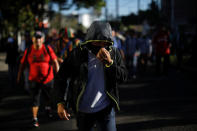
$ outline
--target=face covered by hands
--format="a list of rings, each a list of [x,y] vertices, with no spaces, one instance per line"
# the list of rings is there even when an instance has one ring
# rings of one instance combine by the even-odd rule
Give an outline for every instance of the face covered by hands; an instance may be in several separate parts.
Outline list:
[[[97,42],[89,44],[88,48],[90,49],[92,53],[96,55],[96,59],[97,58],[105,64],[109,64],[112,63],[113,59],[112,61],[109,51],[106,49],[110,46],[106,43]]]

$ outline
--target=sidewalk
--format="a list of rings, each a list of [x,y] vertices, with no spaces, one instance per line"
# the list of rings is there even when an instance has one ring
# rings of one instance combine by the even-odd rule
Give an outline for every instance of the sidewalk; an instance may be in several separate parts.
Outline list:
[[[7,63],[6,65],[5,62],[6,54],[1,52],[0,55],[0,101],[3,96],[4,98],[5,93],[6,95],[6,90],[3,89],[7,88],[8,83],[7,85],[8,81],[9,83],[8,79],[8,71],[7,73],[8,69]]]
[[[7,63],[6,65],[5,63],[6,53],[4,53],[0,52],[0,68],[1,66],[0,71],[7,71],[8,69]]]

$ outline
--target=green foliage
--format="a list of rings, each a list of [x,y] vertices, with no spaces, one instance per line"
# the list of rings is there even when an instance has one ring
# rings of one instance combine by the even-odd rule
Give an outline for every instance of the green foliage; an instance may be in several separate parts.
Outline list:
[[[43,5],[47,3],[50,0],[16,0],[18,1],[11,0],[7,0],[5,1],[0,1],[0,9],[2,14],[3,20],[3,30],[10,31],[10,27],[13,31],[21,30],[25,28],[26,30],[30,30],[33,29],[35,20],[35,16],[42,16],[44,12],[43,7]],[[37,5],[41,5],[42,8],[41,9],[37,8],[40,7]]]
[[[24,30],[33,30],[35,26],[35,19],[37,16],[39,20],[42,20],[43,19],[43,15],[46,11],[43,6],[49,2],[57,2],[60,7],[60,9],[69,9],[72,5],[76,5],[79,8],[83,7],[87,8],[92,7],[94,8],[96,13],[98,14],[101,13],[101,8],[106,5],[104,0],[71,0],[73,1],[65,0],[4,0],[6,1],[1,0],[0,3],[0,11],[2,15],[2,22],[1,20],[2,26],[4,28],[0,29],[4,31],[4,32]]]
[[[84,7],[87,8],[94,7],[94,9],[98,10],[102,10],[100,9],[106,5],[104,4],[106,4],[104,0],[73,0],[73,1],[76,5],[78,8]]]
[[[30,10],[30,6],[25,6],[27,7],[24,7],[19,10],[18,19],[18,23],[19,29],[25,30],[29,30],[29,31],[34,29],[34,24],[35,26],[34,20],[35,22],[35,17],[31,9]]]

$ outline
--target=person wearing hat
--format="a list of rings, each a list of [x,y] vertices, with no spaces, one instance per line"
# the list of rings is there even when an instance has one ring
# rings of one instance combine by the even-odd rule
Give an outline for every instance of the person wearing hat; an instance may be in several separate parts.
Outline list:
[[[95,123],[97,128],[103,131],[116,131],[115,114],[115,110],[120,110],[119,105],[119,97],[117,85],[119,81],[120,82],[126,81],[127,77],[127,71],[118,49],[112,46],[113,42],[112,33],[110,24],[105,22],[99,21],[95,21],[89,28],[85,39],[86,41],[72,51],[70,56],[63,62],[58,73],[55,78],[55,86],[58,91],[57,110],[59,117],[63,119],[69,120],[70,115],[68,111],[70,108],[76,114],[77,122],[77,126],[80,131],[90,131],[94,127]]]
[[[20,80],[21,74],[24,68],[28,65],[29,71],[29,83],[32,97],[33,97],[32,107],[33,121],[33,125],[36,127],[40,126],[39,125],[37,115],[38,117],[38,113],[40,102],[40,98],[42,91],[43,93],[47,99],[46,108],[47,112],[51,110],[50,106],[51,102],[51,90],[53,86],[53,78],[54,80],[53,68],[53,66],[56,73],[59,69],[59,65],[57,61],[57,58],[53,50],[50,46],[46,46],[42,43],[44,43],[44,36],[43,32],[39,31],[36,31],[32,39],[33,44],[28,48],[26,49],[22,58],[21,61],[18,74],[17,81],[18,83]]]

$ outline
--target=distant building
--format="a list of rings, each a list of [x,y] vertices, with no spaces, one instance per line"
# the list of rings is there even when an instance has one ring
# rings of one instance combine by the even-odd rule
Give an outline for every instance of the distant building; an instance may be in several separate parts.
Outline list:
[[[92,23],[93,21],[98,20],[98,17],[90,13],[85,13],[83,14],[79,14],[78,20],[79,24],[82,24],[85,28],[89,28],[89,27]]]
[[[91,24],[93,20],[92,16],[88,14],[83,14],[79,15],[79,16],[78,20],[80,24],[81,24],[85,27],[88,28]]]
[[[51,18],[48,24],[50,25],[50,28],[56,28],[58,30],[62,28],[69,27],[73,28],[74,29],[78,28],[79,25],[81,25],[86,28],[90,28],[89,27],[92,23],[94,21],[99,19],[94,15],[90,13],[84,13],[82,14],[74,13],[66,15],[59,15],[57,12],[52,19]]]

